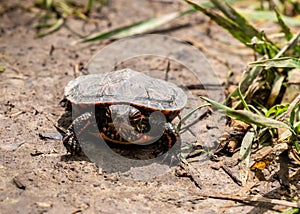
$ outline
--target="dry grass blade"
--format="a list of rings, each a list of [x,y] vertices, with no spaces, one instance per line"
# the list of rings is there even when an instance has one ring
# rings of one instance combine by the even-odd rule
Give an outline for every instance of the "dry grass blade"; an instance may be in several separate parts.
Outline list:
[[[297,46],[299,49],[298,43],[300,35],[300,33],[297,33],[292,39],[288,41],[288,42],[277,54],[274,58],[275,60],[275,58],[279,58],[284,55],[287,51],[288,50],[292,48],[293,46],[297,51]],[[299,50],[298,52],[300,52]]]
[[[281,68],[299,68],[300,70],[300,60],[296,58],[288,57],[282,57],[280,58],[276,58],[272,59],[262,60],[254,62],[249,63],[249,65],[252,65],[264,67],[268,68],[272,67]]]
[[[277,98],[282,88],[283,83],[285,79],[285,76],[281,75],[278,75],[275,79],[273,83],[273,85],[271,89],[271,92],[267,101],[266,107],[269,107],[274,105]]]
[[[300,202],[293,202],[284,200],[272,199],[261,196],[240,196],[230,195],[214,194],[209,195],[205,194],[199,194],[198,198],[199,197],[203,198],[204,197],[219,199],[224,200],[231,200],[243,203],[247,203],[252,202],[252,203],[256,202],[273,204],[276,205],[280,205],[290,207],[300,208]]]
[[[250,157],[252,145],[253,140],[254,140],[255,133],[254,131],[250,129],[245,135],[245,136],[242,141],[240,152],[240,179],[243,187],[246,184],[249,172],[250,161]]]
[[[215,107],[219,109],[224,110],[226,114],[227,115],[234,118],[238,120],[240,120],[248,124],[253,124],[261,127],[276,128],[285,128],[291,130],[293,134],[294,132],[290,126],[283,122],[275,120],[275,119],[268,118],[261,115],[255,114],[249,111],[241,110],[234,110],[226,106],[205,97],[200,97],[204,100],[210,103]]]

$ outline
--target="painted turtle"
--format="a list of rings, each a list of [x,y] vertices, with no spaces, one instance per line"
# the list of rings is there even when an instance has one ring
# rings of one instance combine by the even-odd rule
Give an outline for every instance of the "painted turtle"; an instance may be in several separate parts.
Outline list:
[[[128,69],[124,69],[103,74],[92,74],[81,76],[69,82],[65,89],[64,95],[68,103],[72,104],[72,113],[75,118],[70,126],[69,126],[63,139],[63,143],[67,150],[72,154],[77,154],[81,152],[81,148],[80,141],[84,139],[86,133],[99,136],[107,142],[111,143],[126,144],[143,144],[158,143],[168,150],[180,139],[178,132],[171,122],[179,113],[186,103],[187,97],[183,90],[169,82],[147,76],[146,74]]]

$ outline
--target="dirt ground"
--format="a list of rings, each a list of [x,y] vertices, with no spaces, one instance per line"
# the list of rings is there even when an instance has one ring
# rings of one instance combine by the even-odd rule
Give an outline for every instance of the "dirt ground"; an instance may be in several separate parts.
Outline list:
[[[279,182],[274,179],[258,182],[251,181],[246,187],[239,186],[216,162],[204,161],[201,155],[189,160],[197,177],[196,183],[187,177],[177,177],[174,168],[165,174],[146,180],[129,179],[116,173],[109,173],[99,170],[94,163],[85,158],[70,157],[60,140],[39,138],[42,133],[58,133],[53,125],[65,111],[59,104],[63,96],[64,88],[69,81],[82,74],[74,72],[74,65],[85,65],[94,54],[111,41],[107,41],[79,44],[72,43],[80,38],[74,32],[85,35],[114,28],[147,18],[154,17],[188,8],[186,4],[180,1],[166,1],[134,0],[122,1],[112,0],[99,13],[93,12],[92,21],[87,23],[77,19],[68,19],[66,25],[57,32],[42,38],[35,39],[38,9],[26,9],[33,3],[29,1],[0,1],[2,10],[0,18],[0,65],[7,67],[0,75],[0,119],[0,213],[243,213],[269,213],[271,209],[279,210],[283,208],[264,204],[247,205],[231,201],[200,197],[199,194],[234,194],[245,195],[257,191],[263,195],[280,198]],[[191,43],[202,51],[222,82],[226,81],[230,70],[234,73],[231,81],[235,82],[239,78],[247,62],[253,60],[251,52],[229,36],[226,32],[198,12],[178,19],[155,30],[157,34],[169,35]],[[120,66],[142,69],[143,63],[132,60]],[[204,120],[198,125],[202,133],[209,133],[209,123]],[[165,69],[166,61],[162,60],[151,66],[159,70]],[[229,167],[234,165],[235,158],[226,158]],[[202,138],[195,143],[200,145],[209,139]],[[201,185],[201,189],[197,187],[197,183]],[[270,30],[271,24],[266,31]]]

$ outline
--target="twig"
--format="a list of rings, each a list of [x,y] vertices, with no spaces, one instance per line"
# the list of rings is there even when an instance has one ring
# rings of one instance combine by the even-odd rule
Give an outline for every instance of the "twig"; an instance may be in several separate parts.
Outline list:
[[[183,172],[179,170],[176,171],[177,176],[184,177],[188,177],[194,182],[197,187],[201,189],[202,183],[200,179],[199,172],[193,167],[189,164],[182,163],[178,166],[185,172]]]
[[[211,198],[225,200],[230,200],[239,202],[244,203],[253,203],[257,202],[262,203],[266,203],[279,205],[291,207],[300,208],[300,203],[298,202],[292,202],[284,200],[272,199],[261,196],[246,196],[230,195],[214,194],[216,195],[199,194],[199,199],[199,200],[204,198],[202,197]],[[198,198],[196,199],[193,200],[197,200]]]
[[[223,165],[221,167],[232,179],[232,180],[240,186],[242,186],[242,182],[238,177],[233,174],[233,173],[227,166]]]
[[[74,78],[78,77],[79,71],[79,64],[75,64],[73,68],[73,72]]]
[[[16,176],[16,177],[13,178],[13,183],[20,189],[25,190],[26,188],[26,187],[20,179]]]
[[[290,40],[289,41],[280,51],[279,51],[273,59],[279,58],[280,57],[289,49],[296,44],[297,44],[300,34],[300,33],[298,33]]]
[[[168,81],[169,79],[170,63],[171,65],[170,60],[167,60],[167,65],[165,71],[165,81]]]

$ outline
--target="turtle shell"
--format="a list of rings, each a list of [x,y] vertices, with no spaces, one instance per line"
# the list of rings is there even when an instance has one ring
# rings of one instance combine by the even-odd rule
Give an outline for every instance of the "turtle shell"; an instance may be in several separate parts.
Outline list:
[[[80,76],[77,78],[69,82],[65,89],[64,95],[72,104],[79,105],[84,104],[89,105],[102,104],[106,105],[117,104],[125,104],[163,112],[178,111],[184,107],[187,101],[187,97],[183,90],[174,84],[163,80],[151,77],[143,73],[128,69],[124,69],[116,71],[110,72],[103,74],[92,74]]]

